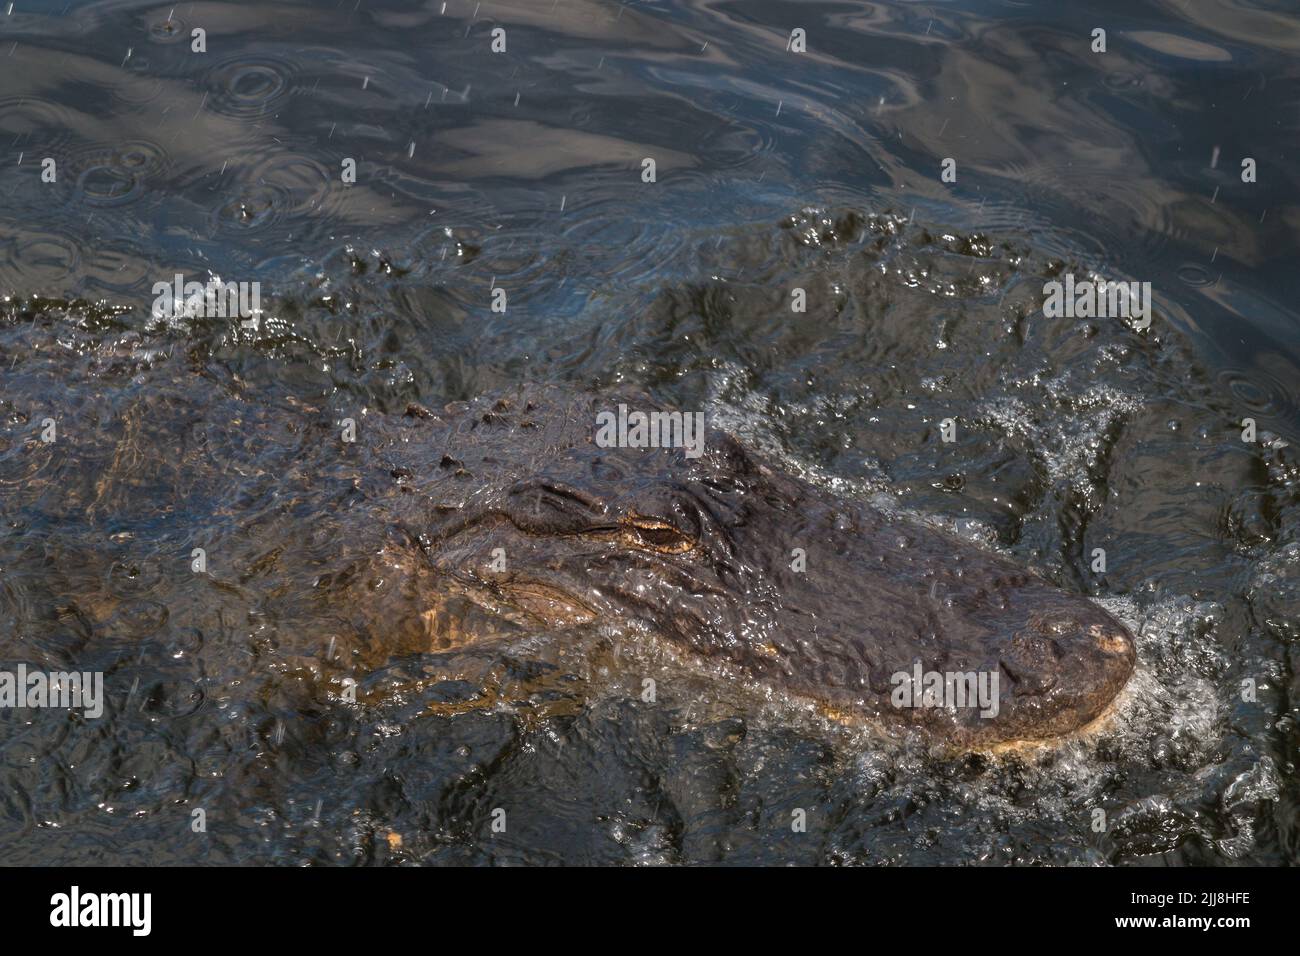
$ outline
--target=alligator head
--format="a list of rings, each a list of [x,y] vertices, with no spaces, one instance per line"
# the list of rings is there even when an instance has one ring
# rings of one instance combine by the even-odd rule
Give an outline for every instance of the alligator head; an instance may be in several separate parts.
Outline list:
[[[387,432],[380,457],[403,493],[393,497],[399,523],[418,544],[429,585],[496,617],[554,630],[604,619],[634,623],[739,675],[815,701],[838,718],[913,727],[953,745],[974,748],[1059,737],[1086,726],[1105,711],[1135,668],[1135,644],[1123,625],[1083,596],[1067,593],[1006,559],[918,522],[835,496],[766,462],[723,431],[707,431],[702,449],[604,447],[595,440],[598,414],[615,408],[616,399],[531,389],[506,400],[473,402],[437,416],[422,412]],[[474,638],[430,612],[425,633],[432,651]],[[634,408],[654,410],[647,399],[627,399]]]

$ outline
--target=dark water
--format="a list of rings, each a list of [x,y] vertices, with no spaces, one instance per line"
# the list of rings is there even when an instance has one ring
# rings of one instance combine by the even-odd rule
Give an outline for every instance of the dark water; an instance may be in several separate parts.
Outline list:
[[[0,405],[0,663],[104,671],[109,708],[98,721],[65,711],[0,712],[0,841],[5,862],[1280,863],[1297,859],[1296,720],[1300,545],[1298,234],[1300,14],[1286,3],[617,3],[600,0],[304,4],[18,3],[0,19]],[[572,706],[538,720],[518,701],[444,717],[400,689],[423,660],[375,652],[348,673],[370,692],[359,706],[338,697],[339,666],[303,666],[304,646],[324,644],[331,616],[277,616],[265,574],[285,548],[334,548],[334,473],[290,508],[261,442],[304,406],[342,419],[466,399],[521,381],[643,386],[662,401],[697,410],[841,495],[879,497],[1015,557],[1072,590],[1093,595],[1139,633],[1139,671],[1116,719],[1100,736],[1028,757],[947,757],[816,720],[799,701],[732,687],[622,635],[554,662],[573,670]],[[1042,316],[1043,283],[1068,271],[1152,283],[1153,325]],[[262,283],[261,322],[152,316],[153,286],[174,276]],[[209,545],[216,568],[205,578],[189,570],[196,541]],[[636,697],[646,672],[667,688],[654,706]],[[956,444],[939,443],[934,424],[949,416],[962,423]],[[807,53],[787,50],[792,29],[807,30]],[[58,442],[38,441],[44,418],[58,421]],[[807,291],[807,313],[790,312],[791,289]],[[492,834],[493,809],[508,808],[507,832]],[[791,810],[807,811],[808,833],[791,832]],[[1093,28],[1107,29],[1107,52],[1091,52]],[[1089,568],[1096,547],[1108,552],[1106,574]]]

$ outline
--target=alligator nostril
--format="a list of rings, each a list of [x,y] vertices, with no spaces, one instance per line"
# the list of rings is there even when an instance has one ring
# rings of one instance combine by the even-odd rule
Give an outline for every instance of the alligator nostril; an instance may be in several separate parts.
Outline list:
[[[1097,643],[1098,647],[1106,653],[1115,654],[1123,654],[1129,652],[1131,645],[1131,639],[1121,631],[1096,624],[1089,629],[1089,634]]]
[[[1073,619],[1066,617],[1056,617],[1045,620],[1040,623],[1041,630],[1047,634],[1058,637],[1066,635],[1076,630],[1078,623]]]
[[[1020,693],[1031,695],[1045,694],[1057,685],[1060,675],[1061,648],[1056,641],[1043,635],[1038,629],[1026,629],[1015,634],[1010,641],[1010,646],[1000,659],[1001,666],[1012,678]]]
[[[1018,656],[1027,660],[1034,660],[1044,664],[1060,659],[1062,655],[1061,645],[1055,640],[1039,632],[1029,631],[1021,631],[1013,636],[1011,643]]]

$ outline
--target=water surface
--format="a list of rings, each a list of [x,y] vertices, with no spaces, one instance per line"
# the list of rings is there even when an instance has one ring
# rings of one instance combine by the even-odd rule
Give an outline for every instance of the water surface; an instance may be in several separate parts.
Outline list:
[[[0,839],[7,862],[1278,863],[1296,858],[1297,461],[1297,136],[1300,17],[1285,3],[1017,3],[519,2],[111,3],[19,2],[0,21],[0,412],[0,662],[104,670],[112,706],[98,722],[61,712],[2,714]],[[268,616],[256,576],[285,538],[327,548],[331,504],[271,522],[256,506],[275,478],[247,430],[219,416],[236,394],[272,429],[280,411],[307,405],[340,419],[464,399],[526,380],[633,386],[708,416],[814,481],[944,524],[1099,600],[1139,631],[1141,667],[1119,719],[1104,735],[1029,759],[949,758],[817,721],[804,704],[727,686],[626,634],[604,634],[551,664],[574,669],[573,707],[541,722],[510,705],[444,718],[398,689],[358,707],[338,699],[334,667],[299,668],[309,622]],[[1156,310],[1148,331],[1118,320],[1047,320],[1042,285],[1067,272],[1151,282]],[[153,285],[175,275],[261,283],[264,314],[255,330],[230,319],[154,317]],[[186,455],[249,463],[220,488],[187,484]],[[190,546],[219,533],[232,560],[206,583],[189,573]],[[394,689],[421,660],[370,661],[354,678]],[[636,696],[647,671],[669,689],[653,707]],[[53,415],[67,442],[43,449],[33,436]],[[957,444],[940,443],[934,423],[954,415],[963,424]],[[495,807],[512,808],[508,833],[489,836]],[[808,313],[790,312],[791,289],[807,290]],[[809,812],[809,833],[790,831],[795,808]],[[193,809],[207,811],[208,833],[191,832]],[[1242,418],[1255,419],[1259,441],[1241,441]],[[1110,557],[1104,575],[1090,570],[1095,547]],[[793,29],[807,31],[808,52],[790,50]]]

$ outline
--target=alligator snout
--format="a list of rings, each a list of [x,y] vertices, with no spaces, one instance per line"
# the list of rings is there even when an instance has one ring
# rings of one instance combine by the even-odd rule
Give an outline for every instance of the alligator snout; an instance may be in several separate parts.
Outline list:
[[[1085,598],[1069,594],[1035,579],[1009,598],[1010,624],[1013,628],[1016,608],[1037,606],[1051,609],[1029,612],[1026,625],[1015,630],[998,660],[1006,681],[998,717],[985,725],[968,722],[965,734],[971,742],[991,744],[1051,739],[1082,729],[1103,714],[1130,677],[1136,660],[1134,642],[1122,625]]]

